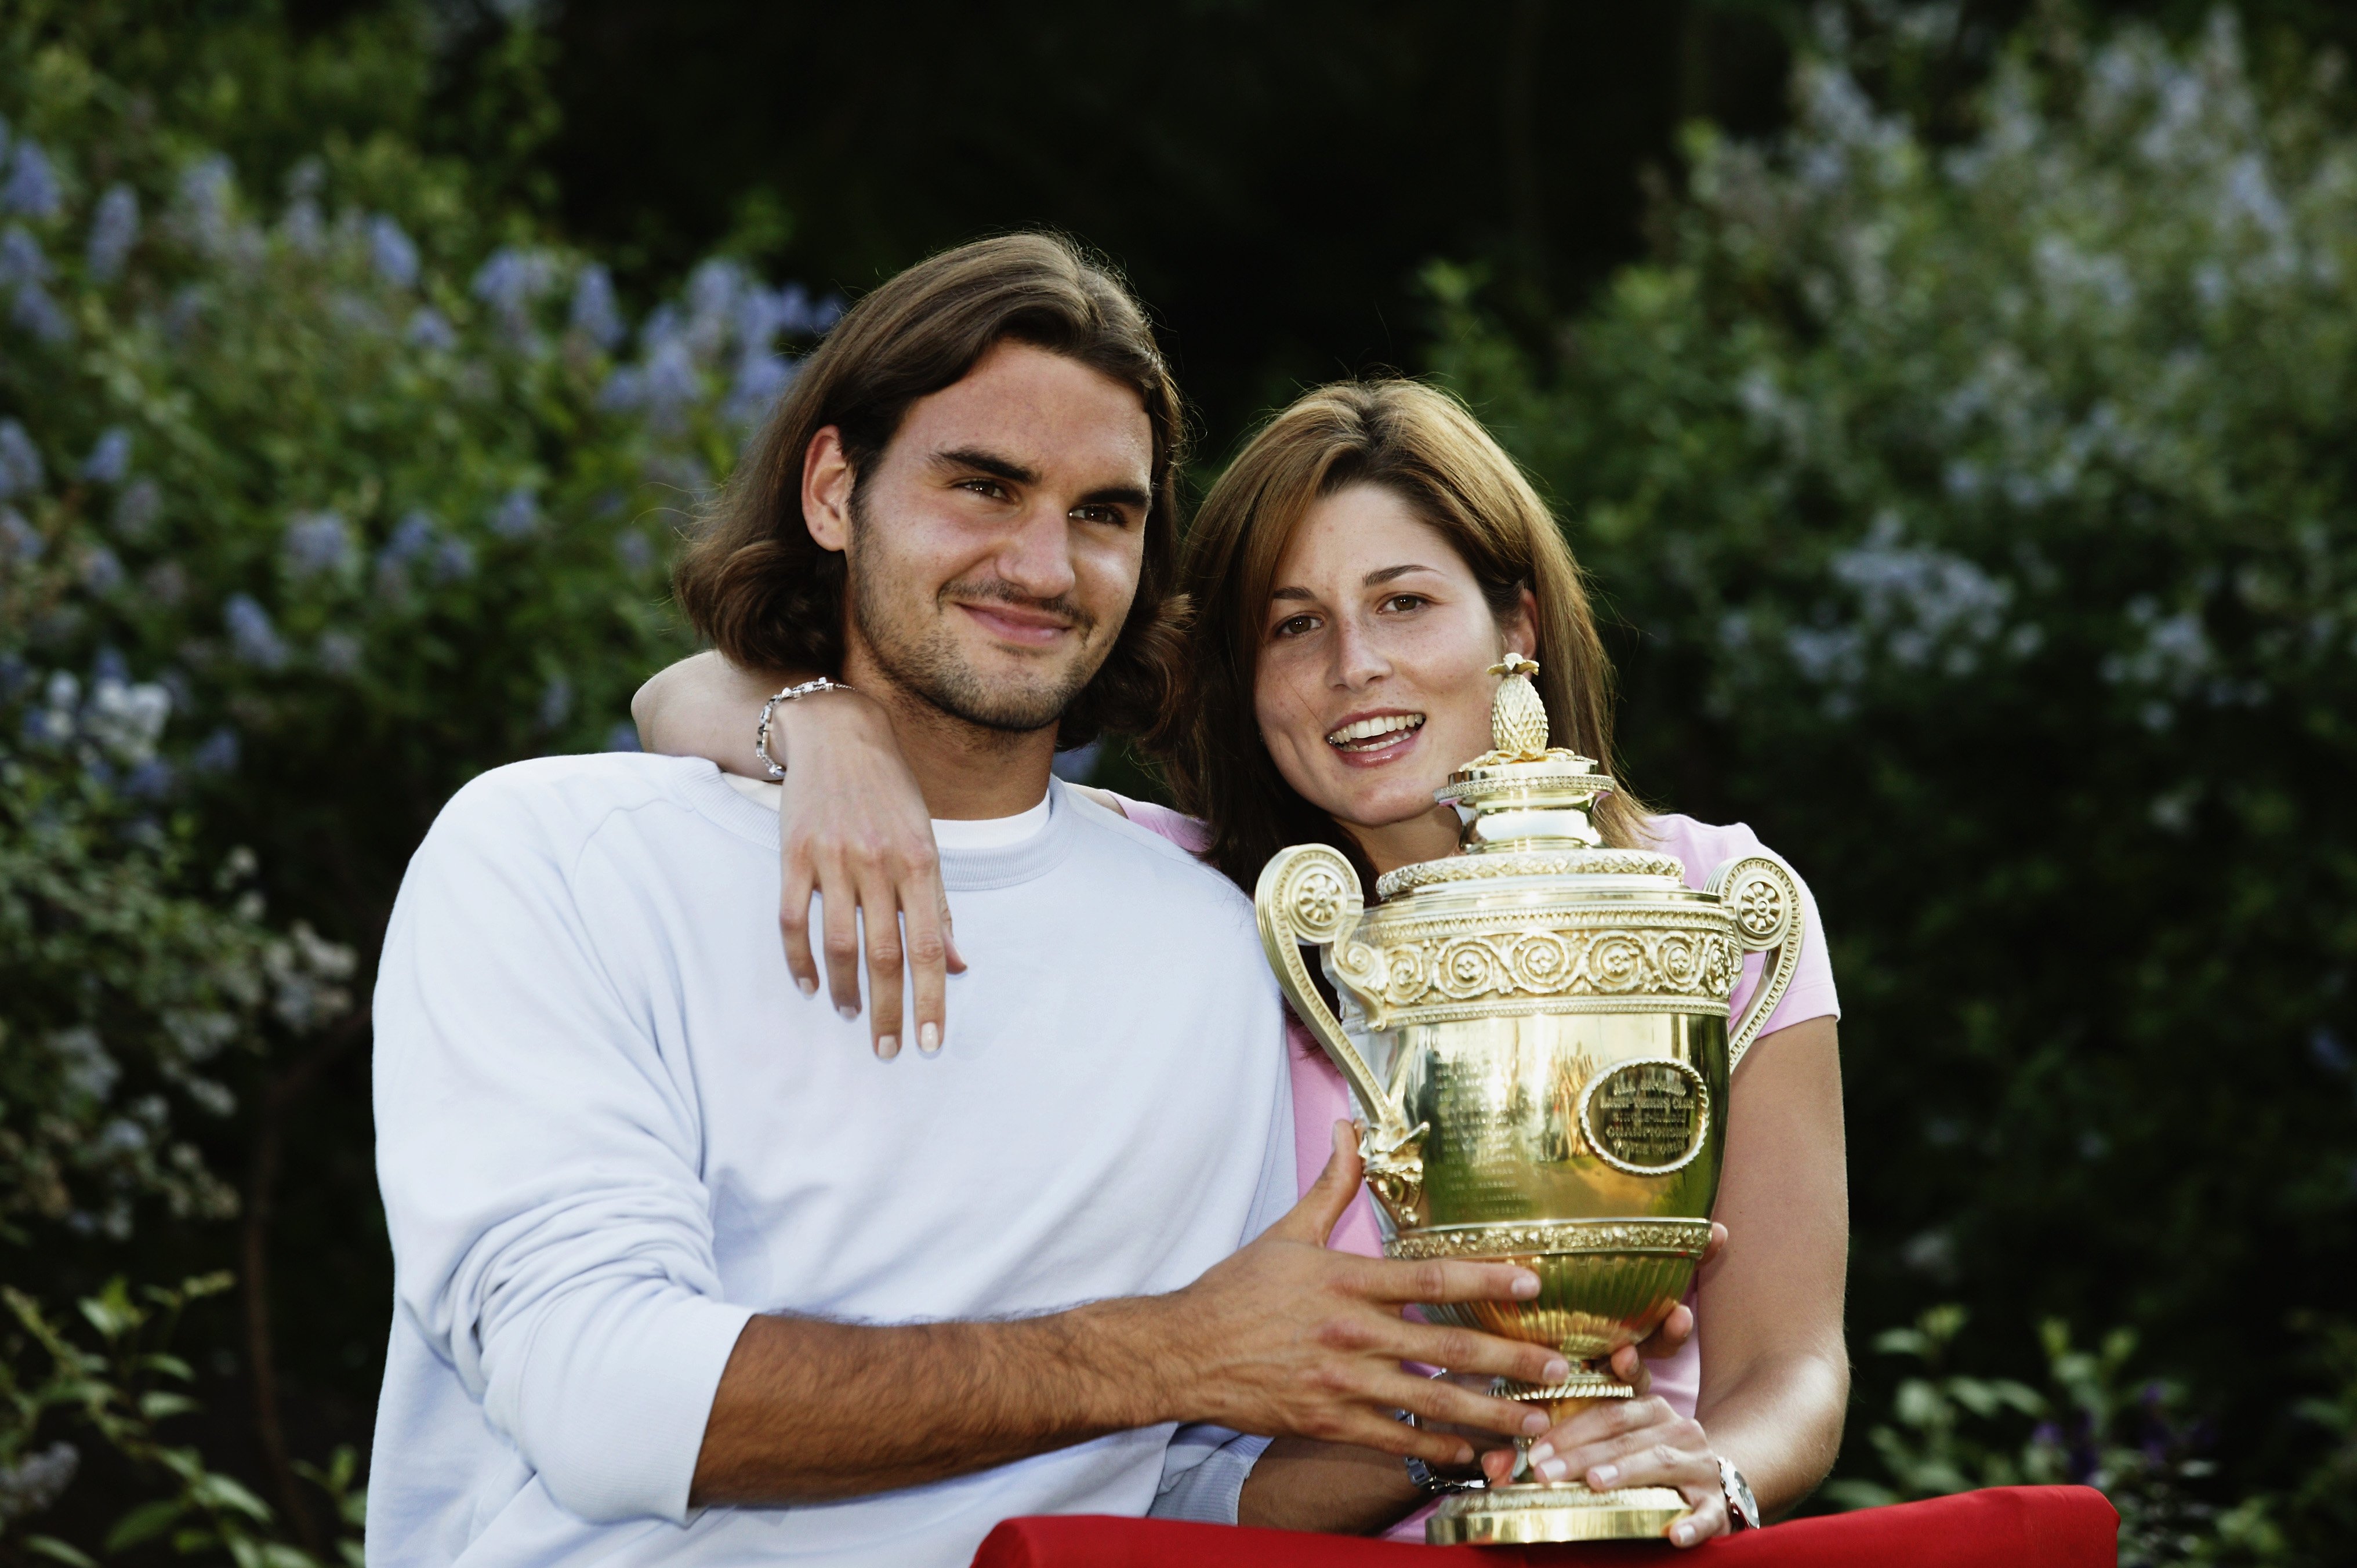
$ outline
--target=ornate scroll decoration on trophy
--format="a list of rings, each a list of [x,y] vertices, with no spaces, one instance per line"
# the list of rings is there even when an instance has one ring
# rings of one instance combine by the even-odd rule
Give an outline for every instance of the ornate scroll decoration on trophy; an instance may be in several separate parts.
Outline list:
[[[1370,1027],[1395,1027],[1469,1016],[1465,1006],[1525,999],[1543,1002],[1547,1011],[1583,1010],[1562,1006],[1566,999],[1607,998],[1611,1011],[1626,1010],[1633,1001],[1647,1010],[1723,1011],[1741,968],[1742,951],[1707,914],[1647,910],[1644,927],[1601,924],[1582,930],[1578,915],[1500,930],[1493,917],[1438,917],[1398,922],[1384,934],[1408,938],[1335,956],[1336,973],[1368,1004]]]

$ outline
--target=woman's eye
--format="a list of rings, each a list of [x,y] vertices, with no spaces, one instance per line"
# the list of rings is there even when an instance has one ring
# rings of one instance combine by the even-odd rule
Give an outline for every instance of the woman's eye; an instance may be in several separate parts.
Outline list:
[[[1317,618],[1305,614],[1288,618],[1277,624],[1272,635],[1280,638],[1302,635],[1315,627]]]
[[[1411,610],[1422,607],[1429,602],[1425,596],[1414,594],[1398,594],[1391,596],[1384,601],[1384,608],[1391,610]]]

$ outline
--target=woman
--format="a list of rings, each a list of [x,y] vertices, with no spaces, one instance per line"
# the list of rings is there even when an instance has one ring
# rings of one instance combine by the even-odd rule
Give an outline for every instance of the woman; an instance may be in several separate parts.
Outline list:
[[[1454,853],[1458,819],[1432,798],[1449,770],[1487,748],[1493,667],[1510,651],[1535,659],[1555,743],[1611,765],[1607,666],[1577,569],[1544,507],[1516,467],[1461,407],[1428,387],[1399,381],[1329,387],[1304,396],[1259,433],[1212,489],[1185,544],[1183,580],[1195,603],[1193,700],[1155,740],[1196,820],[1098,791],[1103,802],[1196,850],[1249,893],[1265,859],[1286,844],[1321,839],[1352,857],[1366,886],[1391,868]],[[1847,1219],[1834,990],[1813,905],[1803,890],[1809,931],[1797,977],[1734,1079],[1717,1219],[1727,1234],[1667,1337],[1683,1347],[1650,1376],[1650,1394],[1581,1412],[1534,1444],[1531,1462],[1544,1479],[1580,1478],[1592,1487],[1674,1485],[1693,1507],[1671,1534],[1683,1546],[1729,1528],[1718,1458],[1732,1459],[1768,1515],[1790,1509],[1824,1477],[1837,1448],[1848,1381],[1841,1324]],[[858,699],[832,693],[792,716],[786,813],[788,915],[817,887],[832,930],[854,905],[887,911],[940,897],[907,849],[925,827],[923,803]],[[1242,1522],[1329,1530],[1382,1530],[1426,1501],[1388,1456],[1288,1441],[1268,1451],[1243,1494]],[[780,682],[705,661],[673,667],[643,692],[637,711],[649,745],[755,772],[743,736],[749,707]],[[1608,843],[1653,845],[1681,857],[1694,886],[1722,861],[1759,847],[1749,831],[1646,813],[1624,793],[1602,801],[1597,819]],[[1293,1047],[1302,1186],[1316,1179],[1332,1122],[1351,1114],[1341,1080],[1297,1026]],[[1361,1192],[1332,1244],[1379,1252],[1372,1214]],[[836,1001],[857,1001],[846,944],[829,944]],[[920,1037],[941,1038],[939,1007],[919,984]],[[806,942],[789,959],[806,991],[818,983]],[[1755,956],[1733,998],[1738,1011],[1759,981]],[[1491,1480],[1502,1479],[1511,1460],[1496,1450],[1482,1458]],[[1615,1369],[1641,1386],[1647,1375],[1624,1353]]]

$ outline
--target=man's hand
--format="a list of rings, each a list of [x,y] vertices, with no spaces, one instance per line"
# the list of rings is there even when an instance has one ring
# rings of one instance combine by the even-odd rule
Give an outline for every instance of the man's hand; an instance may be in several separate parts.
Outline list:
[[[1410,1321],[1400,1314],[1406,1304],[1525,1300],[1537,1294],[1537,1275],[1513,1265],[1437,1261],[1414,1263],[1367,1259],[1325,1250],[1327,1238],[1358,1190],[1362,1166],[1350,1124],[1337,1123],[1334,1153],[1318,1181],[1279,1224],[1185,1290],[1151,1303],[1160,1318],[1161,1348],[1140,1371],[1155,1380],[1170,1418],[1212,1422],[1245,1432],[1355,1444],[1442,1465],[1468,1465],[1475,1449],[1462,1435],[1407,1426],[1391,1414],[1403,1408],[1426,1421],[1513,1435],[1536,1435],[1547,1426],[1544,1412],[1402,1369],[1405,1360],[1542,1384],[1568,1376],[1567,1363],[1551,1348]]]

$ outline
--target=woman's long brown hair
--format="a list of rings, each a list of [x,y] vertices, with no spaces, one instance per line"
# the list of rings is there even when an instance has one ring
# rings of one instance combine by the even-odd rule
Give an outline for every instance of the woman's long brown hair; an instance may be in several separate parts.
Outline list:
[[[1572,747],[1614,775],[1609,663],[1594,621],[1584,577],[1551,514],[1525,476],[1467,410],[1445,392],[1405,380],[1334,384],[1302,396],[1256,435],[1212,488],[1184,542],[1178,580],[1194,605],[1195,702],[1168,717],[1155,737],[1185,807],[1209,822],[1208,860],[1249,893],[1267,860],[1286,844],[1323,841],[1350,855],[1372,892],[1372,872],[1355,839],[1285,781],[1260,735],[1254,691],[1275,571],[1298,526],[1316,501],[1357,483],[1387,488],[1448,541],[1471,569],[1494,615],[1510,617],[1526,586],[1535,596],[1536,685],[1551,718],[1551,745]],[[1595,815],[1607,843],[1630,846],[1642,836],[1643,809],[1625,791],[1604,799]]]

